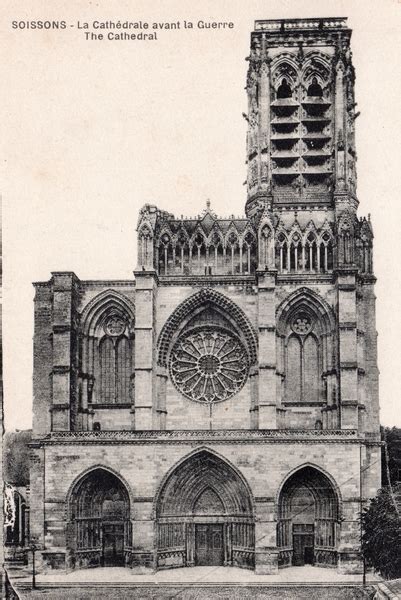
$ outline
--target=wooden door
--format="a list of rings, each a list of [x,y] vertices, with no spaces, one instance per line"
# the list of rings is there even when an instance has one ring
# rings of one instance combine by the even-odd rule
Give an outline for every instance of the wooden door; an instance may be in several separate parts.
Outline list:
[[[195,564],[198,566],[219,565],[223,565],[223,528],[222,524],[197,524],[195,532]]]
[[[103,545],[102,562],[103,566],[124,566],[124,524],[122,523],[113,524],[105,523],[103,526]]]
[[[305,534],[294,533],[293,538],[293,566],[302,566],[306,564],[313,564],[314,560],[314,536],[310,534]]]

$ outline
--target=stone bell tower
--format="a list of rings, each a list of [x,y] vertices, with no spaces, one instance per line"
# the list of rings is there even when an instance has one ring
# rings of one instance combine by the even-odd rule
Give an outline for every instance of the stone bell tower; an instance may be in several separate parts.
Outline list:
[[[372,258],[373,233],[369,218],[357,218],[355,124],[356,119],[354,89],[355,77],[350,46],[351,33],[345,18],[265,20],[256,21],[252,37],[247,78],[248,112],[246,119],[248,123],[246,158],[248,172],[246,214],[257,230],[258,244],[258,284],[261,291],[264,285],[276,290],[277,298],[285,290],[317,289],[324,284],[328,297],[335,307],[338,352],[335,358],[338,369],[325,372],[325,393],[328,403],[326,427],[361,427],[366,410],[371,413],[367,421],[377,427],[377,400],[365,403],[366,396],[372,395],[377,377],[375,350],[375,331],[369,332],[368,321],[374,323],[374,282]],[[368,374],[363,364],[371,353],[373,370]],[[367,349],[365,353],[359,351],[364,344]]]
[[[248,133],[247,140],[248,188],[247,213],[250,217],[263,207],[276,210],[286,206],[302,205],[306,211],[313,207],[356,211],[356,190],[354,122],[355,118],[354,84],[355,78],[350,49],[351,31],[343,18],[324,19],[300,19],[280,21],[257,21],[251,37],[251,49],[247,81],[248,105]]]

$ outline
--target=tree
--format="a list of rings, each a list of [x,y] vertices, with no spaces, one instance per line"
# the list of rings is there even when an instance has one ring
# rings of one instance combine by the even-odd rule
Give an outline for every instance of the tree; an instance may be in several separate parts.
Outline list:
[[[401,578],[401,519],[395,505],[389,488],[385,487],[380,490],[377,495],[370,503],[369,508],[364,511],[362,515],[362,524],[363,528],[362,543],[362,549],[367,565],[372,567],[386,579]],[[395,490],[395,497],[398,503],[401,491],[401,486]]]
[[[4,468],[3,475],[4,480],[8,483],[17,486],[25,486],[29,485],[29,449],[28,445],[32,437],[32,430],[23,430],[25,431],[6,432],[4,436],[4,460],[3,464]]]
[[[384,447],[382,453],[382,486],[387,486],[391,483],[388,480],[388,470],[389,472],[391,482],[394,486],[397,482],[401,482],[401,428],[393,427],[392,428],[386,427],[387,428],[381,427],[382,440],[386,440],[388,457],[388,462],[386,465],[386,459]]]

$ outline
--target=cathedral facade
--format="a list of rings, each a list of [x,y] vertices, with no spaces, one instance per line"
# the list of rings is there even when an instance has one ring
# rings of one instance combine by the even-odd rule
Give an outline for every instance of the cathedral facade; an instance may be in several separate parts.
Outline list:
[[[356,572],[361,568],[359,515],[380,485],[380,447],[374,283],[372,260],[373,233],[369,219],[357,217],[354,76],[347,19],[256,20],[248,63],[247,197],[244,218],[218,217],[208,203],[199,218],[180,219],[149,204],[140,210],[138,225],[138,262],[132,280],[82,281],[72,272],[53,272],[49,281],[35,284],[34,384],[34,438],[31,445],[31,537],[39,549],[43,567],[78,568],[92,566],[124,565],[137,571],[199,565],[237,566],[268,574],[290,565],[312,564],[338,568],[342,572]]]

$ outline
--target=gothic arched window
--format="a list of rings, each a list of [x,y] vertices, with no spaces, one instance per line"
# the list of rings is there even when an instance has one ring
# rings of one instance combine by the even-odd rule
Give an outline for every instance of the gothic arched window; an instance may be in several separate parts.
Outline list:
[[[77,400],[78,407],[94,409],[93,416],[93,421],[87,422],[84,418],[78,426],[85,429],[94,427],[94,422],[99,423],[103,429],[107,429],[107,425],[96,410],[98,404],[104,408],[120,408],[124,410],[134,403],[135,397],[134,391],[135,371],[135,308],[129,297],[112,289],[108,289],[95,296],[84,309],[81,315],[82,327],[79,346],[79,362],[80,366],[78,395]]]
[[[305,269],[310,272],[317,271],[317,262],[318,264],[317,255],[317,251],[316,238],[313,232],[310,232],[307,237],[305,247]]]
[[[291,294],[278,306],[276,316],[277,346],[277,367],[282,376],[281,383],[278,390],[282,404],[288,407],[288,414],[293,414],[291,421],[287,419],[287,426],[312,429],[316,420],[322,418],[324,429],[335,428],[338,391],[337,366],[338,362],[336,328],[336,318],[332,308],[324,298],[310,289],[302,287]],[[327,405],[333,412],[334,420],[329,421],[325,410],[321,411],[317,407]],[[308,411],[291,410],[298,405],[316,407]]]
[[[105,334],[101,339],[99,343],[99,362],[100,380],[98,402],[106,404],[116,403],[121,404],[126,403],[130,403],[130,383],[132,368],[132,356],[130,340],[124,334],[126,325],[122,319],[113,315],[107,321],[105,327]]]
[[[320,367],[319,346],[318,341],[313,331],[314,325],[309,315],[302,313],[298,313],[292,321],[291,326],[292,331],[287,340],[286,353],[286,389],[285,400],[288,402],[297,402],[315,403],[320,401]]]

